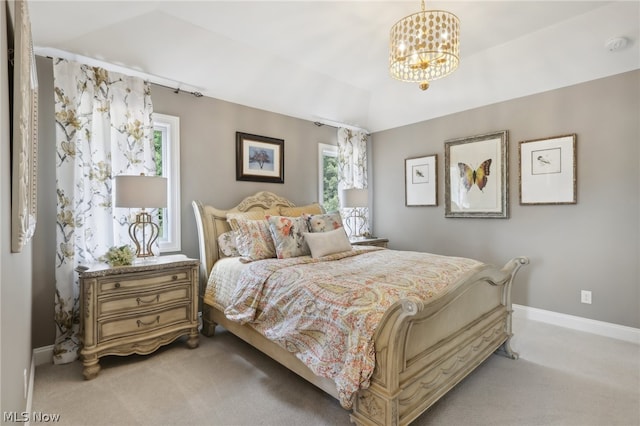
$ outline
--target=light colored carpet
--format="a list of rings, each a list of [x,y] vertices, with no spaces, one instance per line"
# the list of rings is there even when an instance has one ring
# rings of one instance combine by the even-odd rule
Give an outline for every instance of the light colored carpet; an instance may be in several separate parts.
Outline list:
[[[32,411],[61,415],[59,424],[73,425],[349,425],[349,415],[335,400],[221,328],[213,339],[201,336],[200,348],[188,350],[183,341],[177,341],[148,356],[106,357],[101,360],[102,370],[97,378],[91,381],[83,380],[80,361],[61,366],[43,365],[36,369]],[[436,425],[554,425],[598,426],[609,425],[640,426],[640,346],[625,342],[522,319],[515,319],[512,346],[522,356],[516,361],[494,355],[413,423],[417,426]]]

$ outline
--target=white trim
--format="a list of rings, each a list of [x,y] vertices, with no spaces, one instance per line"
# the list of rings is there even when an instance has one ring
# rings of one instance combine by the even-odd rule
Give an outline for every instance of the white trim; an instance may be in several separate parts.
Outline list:
[[[324,157],[325,155],[337,157],[338,150],[336,145],[332,145],[323,143],[318,143],[318,201],[322,206],[324,202]]]
[[[558,326],[604,336],[637,344],[640,344],[640,329],[599,321],[589,319],[521,305],[512,304],[514,318],[522,318],[547,323]],[[53,362],[53,353],[54,345],[51,345],[33,349],[32,376],[35,367]]]
[[[165,215],[169,219],[164,223],[167,227],[167,239],[158,241],[161,253],[177,252],[181,250],[181,215],[180,192],[180,117],[153,112],[154,129],[162,131],[167,139],[163,145],[163,166],[162,175],[168,179],[168,198],[168,207],[167,209],[170,214]]]
[[[49,364],[53,362],[53,355],[54,345],[49,345],[41,347],[33,349],[33,354],[34,362],[36,367],[45,364]]]
[[[521,305],[513,304],[513,313],[515,318],[523,318],[551,324],[567,328],[591,333],[637,344],[640,344],[640,329],[586,318],[559,313]]]
[[[33,399],[33,393],[35,377],[36,360],[35,349],[32,354],[32,358],[30,368],[30,372],[27,389],[26,390],[27,395],[26,396],[26,407],[25,409],[26,413],[32,413]],[[29,416],[29,420],[25,424],[26,426],[30,426],[31,420]]]

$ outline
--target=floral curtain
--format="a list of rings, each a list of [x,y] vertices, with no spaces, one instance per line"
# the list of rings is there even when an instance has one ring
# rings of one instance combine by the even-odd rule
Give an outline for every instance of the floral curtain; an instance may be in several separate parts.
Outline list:
[[[65,363],[77,359],[79,323],[79,286],[75,267],[97,261],[112,246],[128,244],[130,240],[128,235],[129,209],[114,209],[112,201],[113,177],[120,174],[140,174],[155,175],[152,112],[149,84],[141,79],[62,59],[54,59],[54,88],[56,127],[57,238],[56,267],[55,320],[57,329],[54,356],[54,363]]]
[[[339,191],[355,188],[356,189],[364,189],[368,188],[367,177],[367,149],[368,133],[362,130],[355,130],[344,128],[339,128],[337,133],[338,151],[337,164],[338,162],[338,187]],[[367,208],[354,209],[346,208],[341,209],[342,217],[355,217],[365,222],[357,225],[357,229],[362,229],[365,234],[369,234],[369,209]],[[347,227],[348,231],[352,237],[354,230]]]

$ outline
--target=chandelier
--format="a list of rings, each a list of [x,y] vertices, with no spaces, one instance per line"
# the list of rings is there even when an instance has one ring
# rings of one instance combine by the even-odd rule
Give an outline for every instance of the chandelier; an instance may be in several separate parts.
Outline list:
[[[426,90],[429,86],[429,82],[446,76],[454,71],[459,63],[459,36],[460,26],[458,17],[451,13],[440,10],[425,10],[425,1],[421,0],[422,11],[407,16],[394,24],[390,32],[390,54],[389,59],[391,76],[396,79],[407,82],[418,82],[421,90]]]

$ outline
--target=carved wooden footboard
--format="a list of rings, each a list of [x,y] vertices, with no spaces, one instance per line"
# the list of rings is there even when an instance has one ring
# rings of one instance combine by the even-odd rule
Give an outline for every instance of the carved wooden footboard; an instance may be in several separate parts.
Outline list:
[[[427,306],[411,301],[401,301],[386,313],[375,337],[376,357],[376,368],[369,388],[358,392],[351,417],[354,423],[362,425],[405,425],[411,422],[451,389],[496,350],[516,360],[517,356],[508,345],[511,335],[511,316],[510,289],[514,276],[520,267],[528,263],[527,258],[519,257],[509,262],[501,270],[489,267],[462,280],[449,292]]]
[[[358,392],[355,397],[351,419],[357,425],[404,425],[410,423],[451,389],[496,350],[514,359],[518,356],[510,348],[512,308],[510,298],[512,282],[519,268],[529,262],[527,258],[519,257],[510,261],[501,269],[489,266],[466,275],[437,298],[426,305],[407,300],[396,303],[386,312],[375,335],[376,365],[369,388]],[[337,391],[333,381],[315,375],[291,353],[265,338],[249,326],[229,321],[218,307],[202,303],[203,334],[213,336],[216,324],[220,324],[234,334],[333,396],[337,398]],[[194,201],[193,205],[198,229],[202,271],[201,299],[209,272],[218,258],[217,238],[226,228],[226,212]],[[242,211],[279,206],[293,206],[292,202],[267,192],[262,192],[245,199],[230,211]]]

